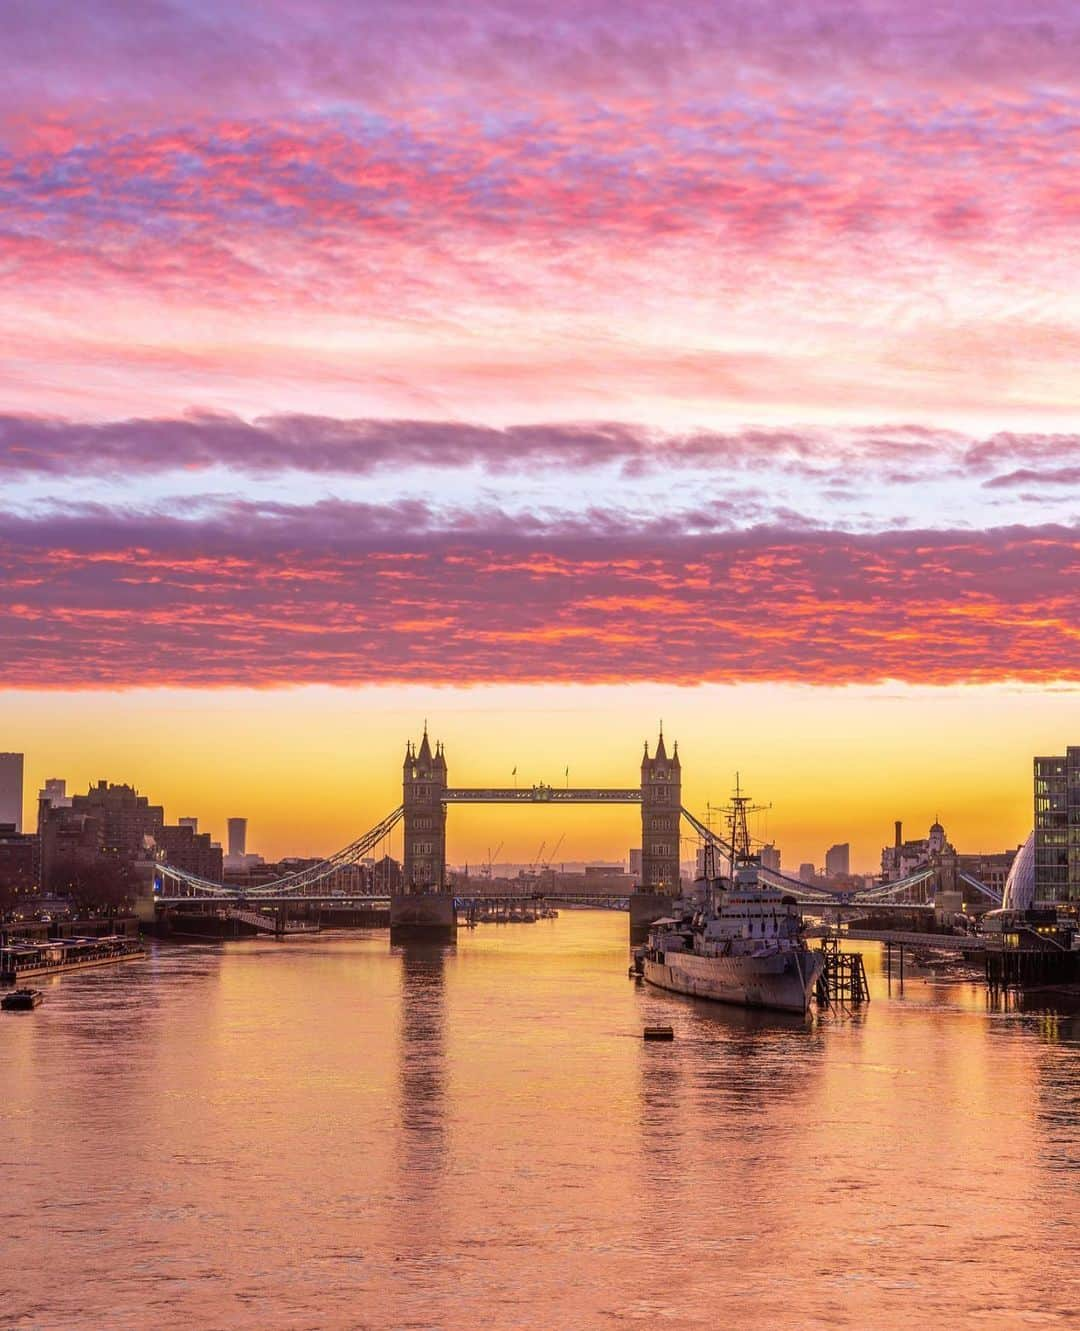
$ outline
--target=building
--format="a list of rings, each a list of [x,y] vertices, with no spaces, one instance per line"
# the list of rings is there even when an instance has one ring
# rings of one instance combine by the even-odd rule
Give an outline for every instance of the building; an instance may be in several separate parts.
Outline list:
[[[817,879],[817,873],[815,865],[810,862],[803,862],[799,868],[799,879],[803,884],[811,885],[815,883]]]
[[[667,754],[662,730],[654,756],[650,758],[646,741],[641,767],[642,853],[641,885],[646,889],[678,893],[680,882],[681,765],[676,741],[671,758]]]
[[[1017,852],[1010,870],[1004,887],[1002,905],[1003,909],[1025,911],[1029,910],[1035,905],[1034,862],[1034,849],[1035,835],[1033,831]]]
[[[23,778],[24,764],[24,755],[20,753],[0,753],[0,825],[11,825],[17,835],[22,832]]]
[[[132,786],[111,784],[101,780],[85,794],[72,796],[70,811],[97,819],[101,826],[102,853],[132,862],[146,857],[153,848],[157,834],[165,823],[163,806],[153,805]]]
[[[209,833],[199,834],[190,824],[196,820],[187,819],[174,826],[164,825],[155,833],[155,844],[166,862],[176,868],[216,882],[221,882],[223,878],[223,857],[221,847],[213,844]]]
[[[629,857],[629,873],[636,881],[640,881],[642,870],[642,852],[640,848],[631,848],[628,853]]]
[[[403,767],[403,804],[405,811],[404,850],[404,878],[406,889],[441,891],[446,885],[445,847],[446,843],[446,807],[443,796],[447,786],[447,768],[443,746],[438,743],[433,754],[426,728],[418,751],[407,744]]]
[[[40,809],[43,804],[49,807],[71,807],[72,798],[66,795],[66,779],[48,778],[38,793],[39,821],[40,824]]]
[[[887,882],[899,880],[929,864],[933,858],[951,849],[944,828],[938,820],[931,825],[927,837],[915,840],[903,840],[901,820],[896,820],[894,826],[894,845],[883,848],[881,854],[882,879]]]
[[[762,868],[778,873],[781,871],[781,851],[772,843],[761,846],[760,856]]]
[[[850,876],[850,843],[839,843],[832,846],[827,850],[825,858],[825,877],[830,878],[846,877]]]
[[[227,820],[228,837],[228,854],[231,859],[242,859],[246,854],[247,818],[234,817]]]
[[[1034,758],[1034,904],[1080,903],[1080,746],[1069,746],[1064,755]]]
[[[41,843],[41,878],[43,890],[51,890],[53,872],[58,864],[71,861],[85,865],[98,861],[131,864],[154,857],[158,837],[164,824],[162,806],[152,805],[130,785],[114,785],[101,781],[84,795],[74,795],[68,803],[53,805],[42,802],[39,806],[39,828]]]
[[[1003,894],[1014,862],[1022,846],[1015,849],[1001,852],[961,854],[956,857],[958,871],[975,879],[997,892]]]
[[[38,885],[39,865],[39,838],[34,834],[22,834],[16,830],[14,823],[0,823],[0,909],[7,909],[17,897],[34,893]]]
[[[177,826],[182,827],[190,827],[193,833],[198,833],[198,817],[187,816],[178,818]]]

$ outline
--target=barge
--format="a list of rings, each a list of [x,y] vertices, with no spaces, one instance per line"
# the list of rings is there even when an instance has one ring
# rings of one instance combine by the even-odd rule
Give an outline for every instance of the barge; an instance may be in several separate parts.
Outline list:
[[[41,990],[27,987],[14,990],[0,998],[0,1008],[6,1011],[21,1011],[32,1010],[42,1003],[44,996]]]
[[[115,935],[96,938],[78,938],[50,940],[46,942],[12,942],[0,949],[0,985],[19,985],[23,980],[68,972],[94,966],[117,963],[144,957],[146,953],[139,940]]]

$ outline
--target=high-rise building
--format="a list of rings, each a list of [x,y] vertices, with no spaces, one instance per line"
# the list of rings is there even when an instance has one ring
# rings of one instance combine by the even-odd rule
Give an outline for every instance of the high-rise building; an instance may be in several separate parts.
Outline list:
[[[828,849],[825,858],[825,872],[827,878],[846,877],[850,875],[850,843],[838,843]]]
[[[164,823],[162,806],[152,805],[131,786],[114,785],[101,781],[84,795],[76,795],[61,805],[40,804],[41,870],[43,887],[51,889],[54,869],[59,864],[70,861],[85,863],[102,860],[130,864],[150,858],[155,854],[157,838]]]
[[[781,851],[772,843],[761,846],[760,855],[762,868],[776,872],[781,872]]]
[[[227,819],[228,839],[228,854],[230,858],[243,858],[246,853],[246,841],[247,819],[238,817]]]
[[[811,885],[815,883],[817,876],[815,865],[810,862],[803,862],[799,868],[799,880],[805,884]]]
[[[629,874],[639,882],[642,870],[642,850],[639,848],[631,848],[628,853],[629,857]]]
[[[38,794],[39,807],[43,804],[49,807],[71,807],[72,798],[66,795],[66,779],[48,778],[44,783]]]
[[[1034,898],[1036,903],[1080,902],[1080,746],[1069,746],[1063,756],[1035,757],[1034,762]]]
[[[177,822],[177,826],[190,828],[193,833],[198,834],[198,817],[180,817]]]
[[[0,753],[0,824],[13,826],[17,834],[22,832],[23,772],[24,764],[24,755],[20,753]]]

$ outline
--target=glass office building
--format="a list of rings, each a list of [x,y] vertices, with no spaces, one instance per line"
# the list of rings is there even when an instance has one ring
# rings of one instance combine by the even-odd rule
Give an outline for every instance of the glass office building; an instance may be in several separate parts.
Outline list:
[[[1036,903],[1080,903],[1080,746],[1069,746],[1064,756],[1036,757],[1034,761],[1034,895]]]

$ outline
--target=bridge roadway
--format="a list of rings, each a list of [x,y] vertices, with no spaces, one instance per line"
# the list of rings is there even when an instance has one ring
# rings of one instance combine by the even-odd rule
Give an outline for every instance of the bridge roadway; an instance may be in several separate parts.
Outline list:
[[[304,904],[345,909],[390,907],[390,895],[385,893],[339,895],[335,894],[303,895],[285,894],[270,896],[264,895],[217,897],[178,896],[154,896],[155,905],[163,909],[195,906],[247,908]],[[466,909],[472,904],[503,902],[526,904],[541,901],[556,908],[559,904],[629,909],[629,894],[613,892],[568,892],[564,893],[498,894],[454,894],[458,909]],[[815,900],[802,903],[806,915],[847,914],[856,919],[871,913],[891,914],[934,913],[933,902],[920,903],[844,900],[825,902]]]

